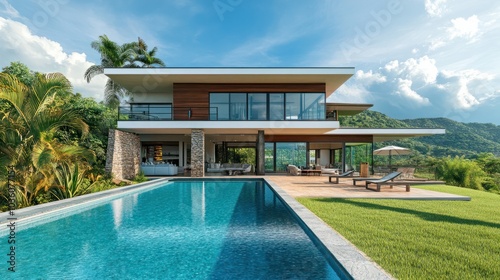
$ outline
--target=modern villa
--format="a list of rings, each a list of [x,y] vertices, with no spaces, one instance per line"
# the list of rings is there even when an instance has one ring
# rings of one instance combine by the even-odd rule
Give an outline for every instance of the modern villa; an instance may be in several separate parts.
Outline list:
[[[235,161],[232,155],[232,149],[245,148],[256,158],[251,172],[257,175],[285,172],[288,164],[307,166],[311,164],[339,168],[342,172],[347,168],[355,168],[359,162],[354,162],[352,146],[366,145],[366,154],[372,155],[374,142],[445,133],[444,129],[357,129],[340,127],[338,117],[342,115],[354,115],[370,108],[373,104],[327,103],[327,99],[356,72],[353,67],[299,68],[106,68],[104,74],[132,94],[127,106],[120,108],[117,129],[110,131],[106,169],[114,174],[115,178],[131,178],[152,165],[160,163],[175,167],[175,171],[167,171],[167,175],[176,174],[182,170],[191,169],[191,177],[204,177],[210,165]]]

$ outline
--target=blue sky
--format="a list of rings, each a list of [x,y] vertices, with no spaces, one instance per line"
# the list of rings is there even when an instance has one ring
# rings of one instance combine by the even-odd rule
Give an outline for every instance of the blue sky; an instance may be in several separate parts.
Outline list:
[[[170,67],[222,67],[237,66],[280,67],[355,66],[356,74],[328,100],[353,103],[359,102],[376,104],[373,109],[398,119],[426,117],[445,117],[464,122],[489,122],[500,125],[500,20],[500,3],[492,0],[467,1],[449,0],[410,0],[358,1],[336,0],[289,1],[279,0],[258,1],[242,0],[114,1],[92,0],[81,1],[61,0],[30,0],[22,1],[0,0],[0,67],[6,66],[12,61],[21,61],[34,70],[44,72],[61,72],[69,78],[77,92],[101,100],[103,92],[105,77],[96,78],[88,85],[83,78],[83,72],[91,65],[99,61],[99,55],[90,46],[90,42],[105,34],[118,43],[132,42],[141,37],[151,46],[159,47],[158,55]]]

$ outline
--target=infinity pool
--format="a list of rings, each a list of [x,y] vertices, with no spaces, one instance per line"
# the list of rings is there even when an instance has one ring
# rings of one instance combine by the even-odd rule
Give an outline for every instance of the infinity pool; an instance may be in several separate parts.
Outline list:
[[[16,253],[17,271],[13,273],[2,268],[0,279],[228,279],[342,279],[350,276],[339,276],[336,271],[341,271],[332,257],[322,253],[308,235],[281,200],[263,180],[202,181],[176,180],[160,187],[150,188],[143,192],[127,195],[81,212],[17,232]]]

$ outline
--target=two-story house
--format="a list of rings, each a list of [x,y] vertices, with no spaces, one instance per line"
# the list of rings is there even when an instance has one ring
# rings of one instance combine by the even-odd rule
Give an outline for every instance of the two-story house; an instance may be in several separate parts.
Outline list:
[[[354,67],[308,67],[302,68],[107,68],[103,73],[132,94],[128,104],[121,107],[116,130],[110,132],[108,147],[107,169],[118,178],[130,178],[136,175],[144,162],[152,163],[165,162],[181,167],[190,167],[192,177],[203,177],[208,163],[227,161],[233,148],[248,148],[254,156],[255,174],[260,175],[276,172],[284,172],[288,164],[305,166],[312,162],[325,166],[337,164],[344,170],[350,156],[346,152],[351,145],[368,144],[367,152],[372,153],[373,142],[410,137],[445,133],[443,129],[358,129],[340,128],[337,116],[344,114],[355,114],[370,108],[372,104],[351,104],[328,103],[326,99],[354,74]]]

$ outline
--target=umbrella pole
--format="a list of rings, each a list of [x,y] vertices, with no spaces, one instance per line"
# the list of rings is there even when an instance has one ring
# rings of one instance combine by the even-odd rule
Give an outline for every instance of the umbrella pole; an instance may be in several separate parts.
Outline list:
[[[392,170],[392,151],[389,151],[389,163],[390,173]]]

